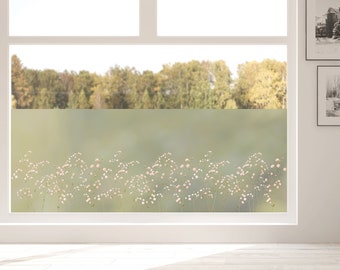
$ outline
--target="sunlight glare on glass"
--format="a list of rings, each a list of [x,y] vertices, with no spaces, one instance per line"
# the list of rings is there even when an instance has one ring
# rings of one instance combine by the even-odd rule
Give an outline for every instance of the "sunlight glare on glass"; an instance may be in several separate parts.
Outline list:
[[[162,36],[259,36],[287,36],[287,0],[205,0],[158,0],[158,34]]]
[[[109,35],[122,36],[137,36],[139,33],[139,0],[34,0],[10,0],[10,35],[19,36],[105,36]]]

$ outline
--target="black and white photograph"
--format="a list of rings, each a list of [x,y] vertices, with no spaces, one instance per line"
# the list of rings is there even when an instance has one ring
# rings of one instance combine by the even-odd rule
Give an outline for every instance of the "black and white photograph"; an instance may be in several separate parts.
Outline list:
[[[306,60],[340,60],[340,0],[306,0]]]
[[[318,125],[320,126],[327,125],[325,126],[334,125],[340,125],[340,66],[317,66],[318,80]]]

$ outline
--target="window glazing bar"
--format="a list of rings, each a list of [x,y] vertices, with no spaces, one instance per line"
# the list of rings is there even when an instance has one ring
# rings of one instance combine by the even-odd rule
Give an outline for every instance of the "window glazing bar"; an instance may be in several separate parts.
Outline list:
[[[139,27],[140,31],[140,37],[147,39],[151,39],[156,37],[157,35],[157,0],[140,0],[139,3],[140,15],[139,13],[140,19]]]
[[[214,37],[144,37],[139,37],[9,37],[9,45],[67,45],[71,44],[80,45],[95,45],[100,44],[105,45],[124,44],[129,45],[127,44],[138,45],[153,44],[174,45],[179,44],[198,45],[196,44],[205,45],[227,44],[234,45],[287,45],[287,37]]]
[[[9,174],[10,161],[9,157],[10,141],[9,131],[10,129],[9,121],[10,117],[9,102],[9,91],[8,90],[10,86],[9,79],[9,58],[8,35],[9,31],[8,22],[8,11],[9,9],[8,0],[2,0],[0,3],[0,72],[1,76],[0,81],[0,196],[1,200],[0,207],[0,222],[2,221],[4,216],[9,212],[9,183],[8,179],[10,179]]]

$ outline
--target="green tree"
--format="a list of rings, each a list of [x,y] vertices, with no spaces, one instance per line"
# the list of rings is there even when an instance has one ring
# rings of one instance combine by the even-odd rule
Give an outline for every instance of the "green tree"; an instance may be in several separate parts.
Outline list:
[[[238,107],[246,109],[282,109],[286,108],[286,63],[268,59],[261,62],[247,62],[244,64],[238,66],[238,80],[236,81],[235,92],[235,97]]]
[[[92,109],[109,109],[110,97],[111,99],[110,94],[108,88],[108,78],[107,74],[103,76],[96,76],[95,79],[94,83],[94,87],[91,88],[92,93],[89,99],[89,103]]]
[[[187,99],[186,104],[187,108],[193,108],[197,109],[204,108],[214,108],[215,99],[215,90],[213,85],[210,80],[210,76],[209,69],[204,62],[195,61],[191,61],[186,64],[186,71],[185,73],[187,77],[185,78],[186,82],[185,87],[185,91]]]
[[[209,102],[208,99],[212,89],[210,88],[208,71],[201,62],[193,60],[187,63],[176,63],[172,65],[164,65],[160,75],[163,77],[162,90],[165,94],[165,100],[167,108],[189,109],[190,108],[201,108],[208,107]]]
[[[11,82],[12,94],[15,98],[17,102],[16,107],[20,109],[30,109],[32,105],[33,101],[33,97],[30,91],[30,88],[28,82],[27,82],[24,69],[20,59],[15,55],[13,55],[11,59]]]
[[[105,88],[104,89],[102,83],[101,85],[97,85],[97,86],[93,88],[93,93],[90,98],[90,103],[92,108],[95,109],[109,109],[107,100],[109,99],[109,95]]]
[[[219,109],[223,109],[229,107],[232,102],[233,98],[233,94],[231,84],[232,86],[232,78],[230,70],[224,61],[220,60],[220,61],[211,62],[213,63],[208,62],[209,68],[209,82],[211,87],[214,91],[212,108]],[[229,104],[227,107],[227,102]]]
[[[164,109],[166,106],[164,96],[161,90],[158,90],[154,96],[153,102],[154,104],[154,108],[157,109]]]
[[[234,99],[228,99],[224,107],[226,109],[238,109],[236,102]]]
[[[36,97],[34,107],[37,109],[50,109],[55,108],[55,94],[50,91],[46,88],[42,88],[39,92],[38,96]]]
[[[150,100],[146,102],[149,103],[148,108],[152,109],[162,105],[156,103],[161,101],[161,98],[157,96],[160,91],[161,77],[157,74],[153,73],[152,71],[146,70],[141,74],[137,74],[135,87],[132,88],[133,90],[130,95],[130,107],[136,109],[145,107],[146,98]],[[146,96],[145,91],[148,93],[148,97]],[[159,100],[156,99],[160,98]],[[144,97],[144,102],[143,100]]]
[[[79,109],[78,95],[74,92],[76,91],[70,90],[72,91],[69,91],[68,97],[68,101],[67,108],[70,109]]]
[[[240,109],[247,109],[252,107],[248,98],[248,93],[251,88],[255,83],[256,77],[259,72],[259,63],[255,61],[253,62],[247,62],[238,66],[238,79],[236,80],[235,91],[235,99],[237,104]]]
[[[82,109],[90,109],[90,104],[87,96],[86,95],[85,90],[81,90],[81,91],[78,98],[79,102],[79,108]]]
[[[69,100],[68,104],[69,108],[80,109],[87,109],[91,108],[89,100],[91,96],[93,93],[93,89],[95,85],[96,77],[96,75],[91,73],[87,71],[80,71],[79,74],[75,73],[73,73],[73,87],[71,91],[69,93]]]
[[[49,103],[50,109],[55,108],[60,108],[62,109],[67,107],[67,102],[65,105],[65,98],[66,92],[59,74],[56,70],[47,69],[38,73],[39,75],[39,84],[40,92],[43,91],[45,92],[37,94],[38,101],[35,101],[35,108],[41,108],[39,104],[43,104],[44,109],[48,109],[45,107]],[[42,97],[47,102],[42,102]]]
[[[275,109],[280,108],[281,105],[275,94],[276,88],[275,90],[275,85],[273,81],[275,79],[275,75],[273,71],[268,70],[264,69],[258,74],[255,82],[253,86],[249,90],[248,95],[248,99],[253,108],[258,109]]]
[[[149,92],[145,89],[144,93],[142,97],[142,104],[141,108],[144,109],[152,109],[153,107],[153,103],[150,97]]]
[[[12,91],[14,97],[13,106],[20,108],[56,108],[87,109],[91,108],[100,109],[218,109],[282,109],[286,108],[286,63],[268,59],[261,62],[247,62],[238,66],[238,78],[234,83],[230,70],[224,61],[201,61],[193,60],[188,62],[163,65],[162,71],[156,73],[149,71],[139,72],[134,68],[128,67],[122,68],[118,66],[113,67],[103,76],[92,74],[88,71],[72,72],[65,71],[61,73],[51,70],[40,71],[23,68],[19,58],[12,56]],[[327,97],[340,96],[337,82],[329,82],[327,90]]]
[[[178,63],[176,66],[167,64],[162,66],[163,67],[160,73],[161,79],[161,92],[164,93],[165,108],[168,109],[175,109],[180,108],[180,104],[179,99],[177,96],[179,91],[179,81],[180,73],[175,69],[178,69]]]
[[[58,92],[56,96],[57,103],[59,108],[69,108],[69,103],[70,93],[74,91],[75,80],[75,76],[77,76],[78,75],[74,72],[70,72],[66,70],[64,72],[60,73],[59,74],[59,78],[61,85],[61,91]]]
[[[29,92],[31,93],[33,99],[33,103],[34,105],[34,101],[39,92],[40,87],[39,74],[40,71],[31,69],[25,69],[25,74],[26,80],[28,84],[29,88]]]
[[[134,68],[124,67],[126,68],[121,68],[118,66],[114,66],[116,67],[110,69],[105,75],[102,80],[100,92],[105,95],[105,103],[108,108],[117,109],[124,109],[131,108],[131,94],[135,91],[138,73]]]
[[[17,108],[17,103],[16,99],[14,95],[11,95],[11,108],[13,109]]]

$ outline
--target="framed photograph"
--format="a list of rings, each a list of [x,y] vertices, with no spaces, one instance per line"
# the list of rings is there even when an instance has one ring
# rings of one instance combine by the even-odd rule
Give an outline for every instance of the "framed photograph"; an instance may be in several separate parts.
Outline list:
[[[306,0],[306,60],[340,60],[340,0]]]
[[[317,75],[318,81],[317,85],[318,91],[317,90],[318,100],[318,111],[317,109],[318,126],[336,126],[340,125],[340,66],[317,66]]]

